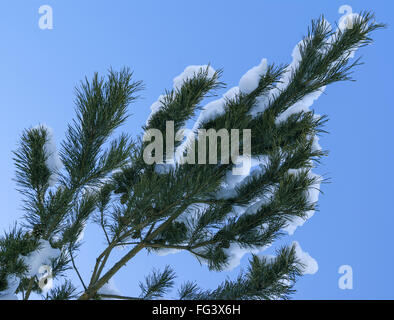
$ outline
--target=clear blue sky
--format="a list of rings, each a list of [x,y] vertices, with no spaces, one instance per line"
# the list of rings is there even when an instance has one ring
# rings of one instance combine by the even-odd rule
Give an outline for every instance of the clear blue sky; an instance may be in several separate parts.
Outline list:
[[[290,63],[292,49],[306,31],[311,19],[323,14],[332,24],[340,18],[339,6],[350,5],[355,13],[365,9],[374,10],[378,20],[390,24],[389,28],[374,34],[375,44],[359,51],[365,64],[358,68],[354,76],[357,82],[335,84],[313,105],[317,113],[329,115],[330,120],[325,128],[331,133],[321,138],[320,145],[331,152],[317,172],[331,178],[331,183],[324,185],[319,201],[320,210],[292,236],[283,239],[284,244],[295,240],[319,262],[318,274],[304,276],[296,286],[298,291],[294,298],[303,299],[394,299],[393,248],[393,162],[394,152],[392,147],[394,110],[392,105],[393,79],[393,49],[394,1],[275,1],[251,0],[149,1],[69,0],[3,0],[1,4],[0,33],[0,101],[1,110],[0,203],[0,228],[5,229],[22,214],[20,197],[15,189],[12,152],[23,129],[43,122],[54,129],[58,144],[64,136],[66,125],[73,118],[73,88],[86,74],[89,78],[95,70],[103,73],[110,67],[130,66],[135,72],[135,78],[144,80],[146,87],[141,99],[131,109],[133,114],[124,129],[134,135],[138,133],[150,111],[149,107],[166,88],[171,88],[173,78],[185,69],[186,65],[211,63],[214,68],[224,68],[223,80],[230,87],[237,85],[241,76],[263,58],[280,63]],[[187,253],[162,257],[141,254],[115,277],[116,286],[125,294],[136,294],[138,281],[153,266],[174,265],[180,280],[197,280],[202,287],[212,288],[227,276],[234,277],[247,262],[247,256],[242,261],[242,266],[230,272],[216,273],[210,272]],[[95,227],[86,230],[85,247],[78,259],[83,276],[87,277],[103,240],[99,238]],[[38,8],[45,4],[52,5],[54,12],[54,29],[42,31],[38,26]],[[354,275],[354,290],[340,290],[338,286],[338,267],[345,264],[352,266]]]

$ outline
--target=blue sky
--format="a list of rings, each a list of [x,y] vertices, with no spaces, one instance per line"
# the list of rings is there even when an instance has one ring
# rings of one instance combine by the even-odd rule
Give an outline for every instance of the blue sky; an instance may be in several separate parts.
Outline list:
[[[223,80],[230,87],[237,85],[240,77],[264,57],[270,62],[289,63],[293,47],[305,33],[311,20],[322,14],[332,23],[340,19],[339,6],[350,5],[355,13],[366,9],[375,11],[378,20],[389,24],[389,28],[374,34],[375,44],[359,51],[365,64],[358,68],[354,75],[356,82],[331,85],[312,107],[320,114],[327,114],[330,120],[325,127],[330,133],[320,139],[321,146],[331,152],[316,172],[330,178],[330,183],[322,186],[323,195],[319,198],[319,211],[290,237],[286,237],[279,243],[290,243],[295,240],[318,261],[319,271],[314,275],[306,275],[297,284],[296,299],[392,299],[394,253],[392,249],[392,230],[394,223],[392,203],[394,174],[392,167],[394,152],[392,146],[394,113],[392,104],[393,76],[393,20],[394,3],[390,1],[292,1],[234,0],[166,1],[89,0],[84,1],[24,0],[5,0],[1,2],[0,37],[0,98],[1,114],[0,201],[3,205],[0,212],[0,229],[7,229],[12,222],[21,217],[21,197],[15,190],[12,154],[22,130],[42,122],[53,128],[59,145],[62,139],[67,125],[74,115],[74,88],[80,80],[96,71],[103,74],[110,67],[130,66],[135,72],[135,77],[144,81],[146,88],[140,100],[131,106],[132,116],[123,129],[134,135],[138,134],[150,111],[149,107],[166,88],[171,88],[173,78],[182,72],[186,66],[211,63],[214,68],[224,68]],[[241,266],[230,272],[210,272],[193,258],[184,253],[163,257],[141,254],[114,278],[117,287],[125,294],[132,295],[138,293],[138,283],[152,266],[161,267],[172,264],[178,273],[178,281],[195,280],[203,287],[212,288],[228,276],[233,278],[247,263],[247,256],[242,261]],[[87,278],[103,241],[94,226],[86,229],[85,244],[77,260],[83,276]],[[54,30],[40,30],[38,8],[46,3],[54,9]],[[353,290],[338,289],[338,267],[349,264],[353,269]],[[114,257],[122,255],[120,250]]]

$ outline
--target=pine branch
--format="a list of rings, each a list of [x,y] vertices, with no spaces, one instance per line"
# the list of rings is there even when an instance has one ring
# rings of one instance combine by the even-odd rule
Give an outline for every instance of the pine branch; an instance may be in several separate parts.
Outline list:
[[[174,271],[167,265],[164,270],[161,272],[157,270],[153,270],[151,274],[145,279],[145,283],[140,282],[141,296],[144,299],[154,299],[162,297],[169,289],[173,287],[174,283],[175,275]]]
[[[131,82],[132,74],[128,69],[124,69],[118,73],[110,70],[106,81],[96,73],[91,82],[86,79],[76,91],[77,96],[76,103],[77,120],[75,120],[73,125],[69,125],[65,142],[62,145],[61,157],[69,177],[65,177],[65,184],[75,188],[87,184],[93,183],[103,176],[107,171],[116,169],[116,167],[109,165],[108,161],[97,163],[103,145],[114,130],[124,123],[127,118],[127,106],[137,98],[133,94],[142,88],[141,82]],[[113,144],[112,149],[117,148],[123,152],[126,142],[123,136],[117,146]],[[125,158],[121,156],[119,160],[115,162],[116,166],[121,165]],[[113,159],[112,151],[105,158]]]
[[[159,167],[145,163],[143,156],[147,143],[141,139],[132,140],[126,133],[113,140],[112,135],[128,118],[128,105],[136,99],[135,93],[142,88],[141,81],[133,82],[130,70],[110,71],[106,79],[95,74],[92,80],[85,79],[76,90],[76,119],[68,127],[60,155],[65,170],[57,172],[49,163],[48,147],[50,132],[43,126],[27,130],[22,134],[19,147],[14,154],[17,187],[24,196],[24,228],[14,227],[0,239],[0,292],[10,287],[9,276],[13,275],[21,280],[17,289],[27,300],[33,291],[40,293],[35,277],[26,277],[28,269],[21,257],[36,251],[42,238],[61,251],[61,255],[51,262],[54,278],[61,276],[71,265],[75,270],[84,290],[79,296],[69,280],[51,290],[44,298],[48,300],[108,298],[117,299],[152,299],[164,297],[174,285],[175,272],[168,266],[162,272],[155,270],[140,284],[141,298],[99,293],[100,289],[122,268],[142,250],[155,251],[169,248],[188,251],[200,261],[206,261],[210,269],[221,270],[229,263],[229,248],[234,244],[244,248],[264,247],[282,236],[283,230],[294,218],[305,218],[308,212],[317,208],[307,193],[320,182],[310,171],[326,153],[315,148],[315,136],[324,132],[326,117],[316,116],[313,111],[296,111],[291,108],[311,95],[321,92],[329,84],[350,80],[352,71],[360,62],[350,62],[353,51],[372,42],[371,33],[385,26],[375,22],[372,14],[365,12],[354,19],[352,28],[332,31],[323,17],[314,22],[298,48],[300,59],[288,66],[270,64],[261,75],[255,89],[241,91],[232,98],[220,100],[224,109],[209,118],[204,111],[195,128],[207,130],[251,129],[252,156],[262,164],[233,188],[225,188],[226,181],[235,165],[222,158],[222,147],[219,143],[214,151],[220,155],[217,164],[176,163],[172,166]],[[293,287],[303,268],[292,247],[279,250],[275,258],[253,256],[248,270],[234,280],[227,280],[213,290],[204,290],[189,281],[179,291],[180,299],[287,299],[294,291]],[[194,74],[173,90],[167,91],[158,103],[159,108],[151,116],[143,128],[148,136],[150,128],[166,133],[168,121],[174,121],[174,131],[181,129],[201,108],[202,100],[224,85],[219,81],[221,70],[212,74],[209,66]],[[76,266],[73,255],[80,248],[82,232],[91,217],[101,227],[107,246],[97,258],[89,283],[85,284]],[[189,140],[183,155],[198,155],[197,143],[210,143],[197,136]],[[127,253],[111,265],[112,250],[119,246],[128,246]],[[57,184],[51,184],[54,174],[60,178]],[[242,132],[239,146],[244,147]],[[181,147],[178,140],[174,147]],[[209,163],[208,152],[205,161]]]
[[[73,267],[85,291],[87,288],[76,266],[72,253],[72,249],[70,247],[69,252],[70,256]]]
[[[304,265],[300,262],[296,256],[294,247],[285,247],[277,251],[277,257],[270,259],[254,255],[250,261],[250,265],[246,273],[240,275],[235,281],[227,280],[221,284],[214,290],[201,290],[195,283],[189,282],[183,285],[178,292],[180,300],[258,300],[287,299],[294,292],[293,287],[297,278],[301,276]]]
[[[50,290],[45,296],[45,300],[71,300],[77,298],[76,289],[70,281],[66,280],[63,284]]]

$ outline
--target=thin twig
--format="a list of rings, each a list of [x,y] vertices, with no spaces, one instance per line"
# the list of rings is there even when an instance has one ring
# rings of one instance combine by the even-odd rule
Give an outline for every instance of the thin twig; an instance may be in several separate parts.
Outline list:
[[[69,248],[69,251],[71,260],[73,267],[76,272],[79,279],[81,283],[84,288],[85,291],[87,288],[77,268],[75,264],[74,259],[73,257],[71,248]]]
[[[101,211],[100,214],[101,218],[100,220],[100,224],[104,233],[105,237],[109,246],[110,242],[111,244],[109,237],[105,228],[104,219],[104,211]]]
[[[121,296],[117,295],[107,294],[103,294],[99,293],[99,296],[106,298],[120,299],[123,300],[142,300],[144,299],[133,297]]]

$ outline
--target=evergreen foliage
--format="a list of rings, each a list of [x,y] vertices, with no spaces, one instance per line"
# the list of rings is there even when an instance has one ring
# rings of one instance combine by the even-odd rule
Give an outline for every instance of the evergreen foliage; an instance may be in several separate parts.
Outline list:
[[[200,124],[200,129],[252,129],[252,157],[267,157],[266,164],[258,174],[251,175],[227,197],[217,197],[225,177],[235,164],[219,160],[218,164],[176,164],[164,172],[158,172],[155,165],[147,165],[142,158],[145,145],[141,137],[132,140],[126,133],[114,138],[114,132],[128,119],[128,105],[136,100],[143,83],[133,80],[133,75],[128,68],[117,72],[110,70],[106,79],[95,74],[92,80],[85,79],[76,90],[76,117],[68,127],[60,152],[63,169],[55,169],[49,164],[52,156],[48,151],[49,131],[43,126],[26,130],[21,136],[19,146],[14,155],[17,185],[24,198],[24,220],[0,237],[0,294],[11,286],[11,276],[21,279],[16,291],[27,300],[34,291],[49,300],[70,299],[100,299],[112,296],[100,293],[100,289],[128,262],[142,250],[155,251],[174,249],[187,251],[213,270],[221,271],[229,264],[229,248],[235,244],[243,248],[252,248],[270,245],[283,234],[283,230],[294,217],[306,218],[306,213],[317,206],[306,197],[307,192],[318,180],[309,172],[326,153],[313,148],[313,136],[322,133],[326,118],[316,116],[312,111],[295,113],[278,123],[276,119],[293,105],[309,95],[332,83],[351,80],[351,72],[360,62],[349,62],[352,50],[372,43],[370,33],[384,26],[376,23],[372,14],[365,12],[353,20],[353,27],[336,32],[330,29],[323,18],[313,21],[307,35],[299,46],[301,57],[299,64],[292,70],[289,83],[285,88],[275,91],[288,66],[269,65],[265,74],[261,76],[257,88],[248,93],[242,92],[225,102],[225,112],[216,117],[203,120]],[[279,249],[275,258],[252,255],[248,269],[233,280],[227,280],[213,290],[201,289],[196,283],[188,282],[178,288],[179,299],[288,299],[294,291],[294,283],[302,273],[303,263],[297,258],[294,246]],[[176,132],[200,110],[202,100],[224,86],[220,81],[221,71],[209,75],[208,68],[189,78],[178,88],[165,92],[160,109],[150,117],[143,130],[158,129],[165,135],[167,121],[174,121]],[[61,277],[67,276],[66,270],[74,269],[81,281],[81,286],[77,288],[67,279],[44,295],[39,285],[38,274],[31,274],[25,258],[38,249],[45,239],[60,254],[51,261],[52,274],[56,285]],[[97,256],[90,280],[82,279],[75,262],[84,228],[88,222],[96,222],[103,232],[107,247]],[[141,294],[138,298],[116,297],[122,299],[156,299],[166,296],[175,285],[175,271],[167,266],[163,271],[155,270],[140,284]],[[262,97],[268,99],[266,108],[253,117],[251,111]],[[111,252],[121,245],[127,249],[123,257],[117,261],[111,261]],[[244,214],[234,215],[234,206],[248,209]],[[185,152],[196,152],[189,146]],[[294,175],[290,170],[298,170]]]

